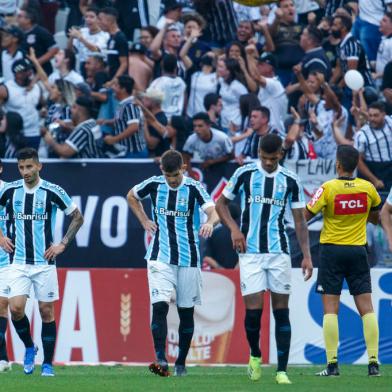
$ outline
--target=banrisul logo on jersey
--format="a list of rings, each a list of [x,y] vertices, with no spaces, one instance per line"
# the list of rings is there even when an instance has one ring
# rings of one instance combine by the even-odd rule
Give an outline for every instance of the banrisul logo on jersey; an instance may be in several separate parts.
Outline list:
[[[26,214],[19,212],[18,213],[14,213],[14,219],[21,220],[47,220],[48,218],[48,213],[38,214],[37,213],[33,214]]]

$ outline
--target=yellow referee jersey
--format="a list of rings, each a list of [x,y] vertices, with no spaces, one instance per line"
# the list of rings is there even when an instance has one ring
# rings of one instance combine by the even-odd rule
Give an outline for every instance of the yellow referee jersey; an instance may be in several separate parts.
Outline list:
[[[381,199],[374,186],[369,182],[365,180],[357,178],[339,178],[325,182],[317,191],[307,205],[307,208],[311,213],[316,214],[321,211],[324,218],[324,223],[320,238],[320,243],[336,244],[341,245],[365,245],[367,241],[366,236],[366,223],[370,210],[377,210],[381,204]]]

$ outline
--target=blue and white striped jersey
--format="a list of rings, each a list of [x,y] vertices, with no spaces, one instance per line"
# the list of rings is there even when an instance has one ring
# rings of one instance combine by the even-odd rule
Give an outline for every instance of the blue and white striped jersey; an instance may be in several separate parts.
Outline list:
[[[232,200],[239,194],[241,198],[241,230],[246,238],[247,248],[246,253],[284,253],[289,254],[289,244],[287,235],[285,231],[284,217],[287,206],[293,209],[306,207],[303,189],[296,175],[290,171],[280,166],[275,172],[271,173],[266,172],[259,161],[244,166],[236,170],[222,193],[226,198]]]
[[[54,261],[49,261],[44,258],[44,252],[52,245],[57,209],[58,207],[67,215],[71,214],[77,207],[65,191],[59,186],[41,179],[37,185],[31,189],[27,188],[23,179],[9,183],[0,192],[0,206],[4,206],[9,205],[14,227],[11,238],[15,246],[14,254],[11,255],[10,263],[21,264],[30,264],[43,265],[54,264]]]
[[[11,223],[9,205],[8,203],[5,207],[0,206],[0,228],[4,235],[4,236],[8,236],[10,232],[10,227]],[[1,248],[0,249],[0,268],[6,266],[10,264],[10,255]],[[7,183],[3,181],[1,181],[0,186],[0,192],[6,187]]]
[[[154,176],[133,187],[134,196],[140,200],[150,196],[152,204],[152,216],[158,228],[148,248],[145,258],[148,260],[154,260],[185,267],[200,267],[199,240],[198,234],[200,226],[200,219],[199,208],[205,210],[214,204],[207,192],[200,183],[190,178],[184,176],[181,185],[175,189],[170,187],[167,183],[164,176]]]

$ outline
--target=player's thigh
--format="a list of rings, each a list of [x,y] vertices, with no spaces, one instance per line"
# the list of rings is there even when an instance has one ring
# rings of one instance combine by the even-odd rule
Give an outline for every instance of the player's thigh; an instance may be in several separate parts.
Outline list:
[[[288,296],[291,292],[291,259],[289,255],[284,253],[279,254],[269,254],[265,255],[265,260],[267,277],[267,281],[268,289],[273,293],[280,294]],[[281,297],[276,296],[276,301]],[[279,306],[283,305],[279,301]]]
[[[176,294],[177,306],[181,308],[190,308],[196,305],[201,305],[202,278],[202,277],[200,268],[194,267],[179,267],[178,270],[177,281]]]
[[[322,294],[340,296],[345,275],[345,268],[344,259],[341,258],[342,251],[341,246],[329,244],[320,244],[320,257],[316,288],[316,292]]]
[[[370,267],[368,263],[367,251],[365,246],[351,246],[346,248],[346,269],[345,278],[347,282],[349,288],[350,294],[354,296],[358,296],[362,294],[368,294],[372,292],[370,271]]]
[[[7,276],[8,288],[8,297],[10,300],[10,305],[12,297],[17,297],[24,296],[29,297],[31,289],[32,283],[31,279],[29,275],[29,266],[25,265],[11,264],[8,269]],[[15,303],[15,301],[12,302]]]
[[[148,279],[149,288],[150,300],[152,304],[159,302],[165,302],[169,303],[177,284],[177,267],[169,264],[158,261],[149,260],[147,263]]]
[[[284,294],[273,292],[271,292],[271,300],[272,308],[273,310],[282,309],[286,309],[288,308],[289,300],[289,294]]]
[[[8,281],[8,272],[9,266],[4,266],[6,267],[0,267],[0,316],[3,317],[7,317],[2,314],[7,313],[8,305],[9,288]]]
[[[239,254],[240,282],[241,291],[243,298],[250,296],[254,294],[260,293],[268,288],[267,285],[267,280],[265,271],[263,267],[264,254],[256,254],[246,253],[244,254]]]
[[[58,283],[57,270],[55,265],[33,265],[30,269],[30,276],[34,290],[35,296],[38,301],[49,303],[59,300],[59,288]]]

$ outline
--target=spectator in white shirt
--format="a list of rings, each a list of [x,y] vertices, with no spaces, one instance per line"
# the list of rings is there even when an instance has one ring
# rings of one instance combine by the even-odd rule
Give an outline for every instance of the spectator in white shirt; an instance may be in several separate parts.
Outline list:
[[[222,99],[221,126],[226,133],[229,129],[239,129],[241,125],[241,116],[239,104],[239,100],[240,96],[248,93],[245,80],[241,72],[238,61],[234,59],[219,59],[217,66],[217,73],[219,77],[219,93]]]
[[[11,25],[3,28],[1,38],[1,65],[3,80],[3,82],[7,82],[9,80],[13,80],[14,76],[12,70],[12,66],[15,61],[23,58],[23,53],[20,48],[24,38],[24,33],[16,26]]]
[[[372,76],[376,79],[382,79],[384,73],[384,69],[388,62],[392,61],[392,12],[387,12],[382,19],[380,23],[380,31],[383,36],[380,44],[378,50],[376,62],[376,74]]]
[[[169,120],[173,116],[182,114],[184,107],[186,85],[182,78],[177,76],[177,57],[171,54],[164,55],[162,62],[162,76],[156,79],[151,83],[150,88],[154,90],[161,90],[164,94],[164,98],[162,108]]]
[[[49,83],[53,84],[57,79],[63,79],[75,85],[84,82],[83,77],[74,70],[76,60],[75,55],[69,48],[64,50],[60,50],[55,56],[55,60],[54,64],[55,70],[49,75],[48,79]]]
[[[78,61],[78,65],[77,69],[81,72],[84,77],[86,76],[84,66],[88,56],[93,52],[100,52],[106,49],[108,41],[110,37],[109,33],[102,31],[98,24],[98,9],[94,7],[88,7],[84,16],[85,24],[86,26],[79,29],[74,27],[69,30],[69,35],[70,39],[67,47],[74,50]]]
[[[212,128],[210,122],[208,114],[203,112],[195,115],[192,120],[194,132],[186,141],[183,150],[184,163],[187,167],[188,175],[193,178],[197,178],[197,174],[192,169],[190,161],[194,154],[203,161],[201,165],[201,169],[208,170],[215,166],[223,164],[233,158],[233,145],[230,138],[223,132]]]
[[[247,46],[247,56],[250,72],[254,77],[260,87],[258,97],[261,104],[270,110],[270,125],[281,132],[285,132],[284,121],[287,114],[288,105],[288,101],[285,90],[279,79],[275,74],[276,64],[277,66],[276,58],[271,53],[265,52],[258,59],[254,58],[257,54],[257,48],[253,45]]]
[[[216,92],[218,83],[217,76],[213,65],[214,59],[209,55],[204,55],[200,60],[201,71],[196,72],[192,75],[191,80],[190,90],[187,109],[187,113],[188,117],[193,117],[197,113],[204,111],[204,99],[207,94]]]

